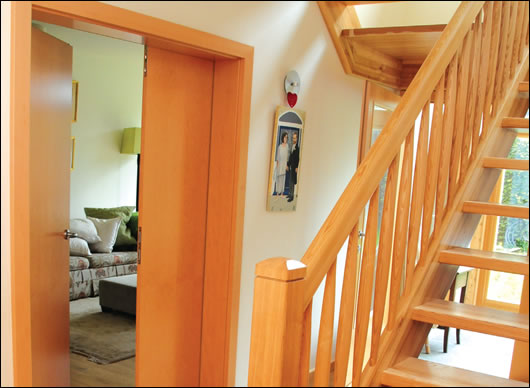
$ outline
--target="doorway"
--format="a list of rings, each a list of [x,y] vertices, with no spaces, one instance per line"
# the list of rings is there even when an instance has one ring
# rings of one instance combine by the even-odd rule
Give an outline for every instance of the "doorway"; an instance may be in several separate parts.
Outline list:
[[[194,344],[194,350],[200,355],[193,385],[232,385],[234,380],[239,292],[239,283],[249,115],[251,73],[253,52],[251,47],[118,8],[99,3],[88,3],[72,7],[70,3],[14,3],[12,7],[13,43],[17,50],[12,53],[13,67],[11,97],[15,107],[11,122],[13,178],[11,212],[23,210],[25,217],[13,219],[12,228],[14,238],[12,252],[13,306],[13,320],[18,323],[13,328],[15,385],[46,385],[32,373],[32,365],[46,359],[48,349],[42,347],[42,352],[31,352],[39,340],[37,330],[28,336],[23,329],[36,318],[31,309],[24,308],[31,300],[31,285],[27,275],[33,266],[32,255],[24,246],[23,235],[28,231],[31,218],[27,200],[30,193],[31,179],[27,170],[29,154],[23,152],[31,141],[32,135],[27,123],[28,112],[24,102],[29,100],[29,60],[26,49],[29,51],[31,18],[45,22],[62,25],[76,24],[91,29],[87,21],[98,24],[94,27],[100,33],[116,34],[141,36],[147,46],[211,61],[213,69],[209,152],[207,163],[208,176],[205,197],[206,204],[202,309],[196,314],[201,318],[198,342]],[[142,357],[137,357],[136,385],[149,385],[163,374],[164,366],[146,367]],[[171,243],[155,236],[160,229],[172,227],[163,219],[156,230],[147,223],[142,231],[144,239],[162,245]],[[162,298],[164,283],[151,279],[145,280],[158,299],[147,298],[146,303],[169,302]],[[141,169],[140,186],[140,209],[147,196],[142,201],[144,176],[149,176],[150,169],[146,163]],[[170,331],[158,339],[171,343],[178,332]],[[175,261],[175,256],[156,258],[163,267],[165,261]],[[185,206],[185,198],[176,196],[173,204]],[[183,289],[182,285],[170,283],[170,287]],[[175,356],[166,360],[174,367]],[[168,384],[177,384],[166,374]],[[145,317],[155,322],[158,316]],[[139,331],[148,325],[141,324]]]

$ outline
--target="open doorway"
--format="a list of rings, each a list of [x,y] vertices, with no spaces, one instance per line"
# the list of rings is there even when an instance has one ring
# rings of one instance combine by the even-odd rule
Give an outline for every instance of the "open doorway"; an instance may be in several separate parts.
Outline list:
[[[70,217],[69,230],[79,236],[69,238],[69,267],[67,271],[69,276],[70,356],[70,384],[77,387],[84,384],[134,386],[135,372],[137,254],[138,222],[137,195],[138,158],[140,143],[144,55],[144,45],[50,24],[34,22],[36,28],[72,46],[73,55],[72,68],[73,101],[71,136],[72,140],[70,178]],[[109,233],[111,223],[115,233]]]
[[[86,3],[72,8],[66,3],[15,3],[13,7],[13,45],[18,49],[13,52],[12,99],[14,106],[21,107],[29,98],[28,81],[30,75],[26,50],[30,44],[31,14],[35,20],[78,26],[87,20],[123,31],[133,31],[144,40],[149,48],[148,74],[144,89],[142,128],[142,161],[140,179],[139,227],[142,231],[138,276],[137,340],[136,385],[233,385],[236,347],[242,227],[245,184],[252,57],[252,48],[211,35],[100,3]],[[61,357],[49,357],[51,349],[40,340],[43,333],[54,335],[56,317],[46,312],[46,300],[38,307],[33,299],[39,291],[37,278],[29,276],[42,260],[36,252],[25,248],[29,244],[20,237],[15,237],[13,245],[13,318],[18,324],[13,327],[15,385],[49,385],[50,371],[63,371],[67,363],[64,349],[53,349]],[[11,211],[24,211],[28,216],[13,220],[13,235],[33,237],[29,230],[36,208],[27,205],[32,193],[31,176],[27,170],[28,163],[44,163],[23,151],[31,148],[33,135],[27,121],[27,111],[19,108],[12,118],[14,181]],[[200,178],[206,187],[196,196],[197,185],[183,185],[188,172]],[[212,97],[204,99],[204,89],[197,89],[198,99],[194,99],[192,89],[201,82],[210,84]],[[203,110],[208,112],[207,133],[202,133],[190,118],[204,119]],[[203,150],[201,173],[182,162],[187,159],[196,167],[193,157],[201,154]],[[193,210],[197,200],[204,206],[203,217]],[[203,235],[201,242],[196,237],[197,219]],[[190,247],[194,244],[203,248],[198,257]],[[63,237],[56,231],[45,231],[50,238]],[[210,78],[200,76],[201,68],[210,71]],[[167,201],[160,201],[160,195],[167,197]],[[200,268],[199,273],[193,269],[197,264]],[[206,111],[200,102],[209,105]],[[31,331],[24,330],[31,323]],[[160,322],[166,325],[160,331]],[[187,329],[191,324],[193,335]]]

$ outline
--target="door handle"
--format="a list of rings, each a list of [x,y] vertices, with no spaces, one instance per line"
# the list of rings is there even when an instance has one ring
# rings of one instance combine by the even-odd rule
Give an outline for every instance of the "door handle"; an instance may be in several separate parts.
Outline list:
[[[78,237],[78,234],[74,232],[71,232],[67,229],[65,229],[64,232],[64,236],[65,240],[67,240],[71,238]]]

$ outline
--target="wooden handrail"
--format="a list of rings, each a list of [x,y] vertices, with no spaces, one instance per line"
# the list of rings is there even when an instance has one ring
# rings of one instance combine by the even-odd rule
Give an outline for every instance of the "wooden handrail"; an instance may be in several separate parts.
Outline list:
[[[484,5],[485,1],[469,1],[461,4],[421,67],[416,76],[403,96],[401,101],[343,193],[303,257],[302,262],[307,265],[307,270],[304,307],[308,305],[322,280],[336,258],[337,253],[355,224],[364,208],[402,144],[419,113],[446,69],[476,17]]]

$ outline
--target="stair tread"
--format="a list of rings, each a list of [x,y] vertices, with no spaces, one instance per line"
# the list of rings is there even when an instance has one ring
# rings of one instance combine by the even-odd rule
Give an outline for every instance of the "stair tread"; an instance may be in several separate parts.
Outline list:
[[[529,338],[529,315],[498,310],[486,307],[482,307],[436,299],[432,299],[424,304],[416,307],[412,309],[412,319],[418,321],[483,333],[528,342]]]
[[[381,383],[385,385],[397,387],[447,386],[462,387],[466,386],[505,387],[527,387],[528,383],[503,378],[486,374],[440,364],[415,358],[409,357],[383,372]]]
[[[519,274],[529,276],[529,257],[525,256],[498,252],[494,252],[458,247],[452,247],[441,251],[439,260],[441,263],[458,265],[476,268]]]
[[[529,82],[527,81],[523,82],[522,81],[519,85],[519,92],[524,93],[524,92],[528,93],[529,91]]]
[[[470,213],[486,215],[502,216],[514,218],[518,218],[529,219],[529,208],[526,206],[508,205],[496,203],[476,201],[465,201],[463,205],[462,212],[466,213]]]
[[[523,128],[528,129],[529,127],[529,119],[527,118],[509,117],[507,117],[503,119],[501,124],[502,128]]]
[[[483,160],[483,168],[496,168],[512,170],[529,170],[529,160],[514,159],[494,157],[485,157]]]

